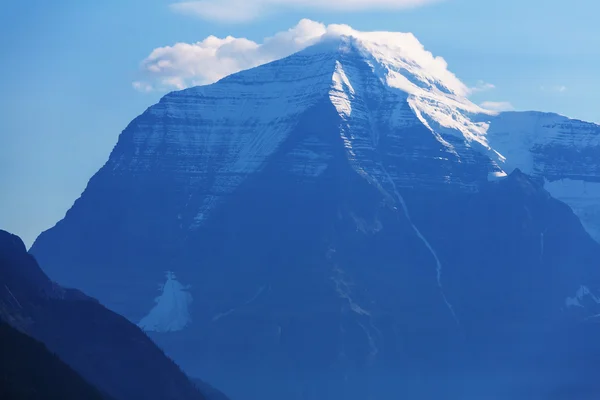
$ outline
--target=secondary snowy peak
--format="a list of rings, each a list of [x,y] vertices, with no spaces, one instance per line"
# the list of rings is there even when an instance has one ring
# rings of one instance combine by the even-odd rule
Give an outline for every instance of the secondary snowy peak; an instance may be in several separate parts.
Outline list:
[[[545,183],[544,188],[558,199],[568,204],[580,219],[586,229],[596,241],[600,242],[600,204],[597,200],[600,196],[600,126],[592,123],[571,119],[557,114],[537,112],[508,112],[493,116],[478,116],[483,120],[488,121],[489,125],[487,136],[489,143],[504,157],[499,164],[505,171],[510,172],[517,168]]]
[[[506,112],[493,117],[487,134],[490,142],[506,159],[504,163],[508,169],[518,168],[531,175],[544,175],[549,181],[568,177],[572,179],[583,178],[600,173],[600,166],[596,163],[590,163],[591,152],[586,156],[585,152],[600,148],[600,126],[592,123],[572,119],[553,113],[531,112]],[[544,155],[542,150],[549,147],[560,148],[572,154],[563,154],[571,159],[560,164],[551,158]],[[588,169],[592,164],[596,166],[592,170]],[[575,153],[581,153],[582,157],[577,157]]]

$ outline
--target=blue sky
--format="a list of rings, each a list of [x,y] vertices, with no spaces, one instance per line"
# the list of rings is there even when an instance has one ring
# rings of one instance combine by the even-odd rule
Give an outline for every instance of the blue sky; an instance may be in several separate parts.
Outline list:
[[[99,2],[72,0],[31,0],[3,4],[0,13],[0,43],[3,54],[0,71],[0,227],[21,235],[29,245],[40,232],[57,222],[80,194],[89,179],[106,160],[120,133],[127,123],[164,94],[162,90],[136,91],[131,84],[137,81],[155,83],[141,65],[154,49],[179,43],[195,43],[212,34],[220,38],[231,35],[261,43],[264,38],[289,29],[305,17],[325,24],[338,23],[347,24],[358,30],[382,30],[412,32],[433,55],[445,57],[451,71],[470,87],[482,82],[495,85],[495,89],[472,94],[473,102],[508,102],[517,110],[555,111],[571,117],[600,122],[600,26],[597,22],[600,4],[594,0],[563,1],[553,0],[441,0],[408,9],[394,7],[405,0],[352,1],[280,0],[256,0],[263,8],[241,9],[237,0],[222,0],[220,4],[229,3],[215,11],[211,0],[183,9],[175,10],[169,0],[106,0]],[[237,15],[227,15],[228,10],[238,10]],[[207,16],[206,7],[213,7]]]

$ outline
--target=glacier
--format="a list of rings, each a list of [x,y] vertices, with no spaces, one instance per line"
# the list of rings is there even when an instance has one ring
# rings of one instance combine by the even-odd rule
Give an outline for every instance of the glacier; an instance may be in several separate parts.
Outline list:
[[[171,271],[166,272],[166,282],[160,285],[161,295],[155,299],[156,304],[148,314],[138,324],[144,331],[165,332],[170,332],[179,331],[185,328],[191,321],[189,309],[192,302],[192,296],[188,291],[189,287],[185,287],[177,280],[175,274]]]

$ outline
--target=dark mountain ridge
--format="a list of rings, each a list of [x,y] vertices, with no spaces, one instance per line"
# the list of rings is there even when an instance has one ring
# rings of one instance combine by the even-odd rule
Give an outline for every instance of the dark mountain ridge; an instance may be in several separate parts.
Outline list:
[[[0,319],[0,382],[0,398],[8,400],[79,400],[83,399],[96,400],[110,400],[110,397],[103,395],[66,364],[53,354],[41,343],[11,327]]]
[[[204,400],[202,396],[175,363],[170,360],[140,329],[121,316],[105,308],[97,301],[74,289],[64,289],[50,281],[41,270],[33,257],[27,253],[21,238],[0,230],[0,318],[42,342],[88,381],[116,400],[153,399]]]

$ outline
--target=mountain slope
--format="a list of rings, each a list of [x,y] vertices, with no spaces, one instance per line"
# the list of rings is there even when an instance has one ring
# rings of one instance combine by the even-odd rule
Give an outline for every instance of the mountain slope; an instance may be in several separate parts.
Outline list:
[[[107,400],[109,397],[102,396],[99,391],[88,383],[55,355],[49,352],[44,345],[0,321],[0,352],[2,356],[0,362],[0,398],[14,400],[54,399],[67,400],[72,399]]]
[[[26,332],[44,344],[87,380],[115,399],[204,399],[187,378],[140,329],[122,317],[106,309],[95,300],[71,289],[64,289],[52,283],[39,268],[34,258],[27,253],[24,244],[19,238],[4,231],[0,231],[0,317],[4,320]]]
[[[481,109],[465,99],[465,87],[434,58],[410,59],[415,37],[372,35],[331,38],[285,59],[233,75],[214,84],[168,94],[125,128],[106,165],[97,173],[63,220],[39,237],[31,250],[62,285],[81,287],[144,328],[191,375],[205,378],[236,398],[344,398],[348,399],[453,396],[460,398],[494,398],[487,390],[499,391],[495,398],[544,398],[550,392],[592,386],[589,365],[594,365],[595,344],[573,343],[570,338],[595,336],[594,315],[599,314],[598,246],[568,206],[556,200],[541,188],[546,171],[530,178],[517,169],[524,161],[503,155],[494,146],[502,143],[502,116]],[[466,388],[459,384],[473,375],[479,383]],[[555,156],[545,161],[568,174]],[[595,130],[581,129],[577,137],[592,137]],[[547,143],[556,143],[560,152],[558,137],[544,137]],[[522,129],[536,131],[539,121]],[[544,358],[544,369],[531,362]],[[521,378],[508,380],[510,370]]]

